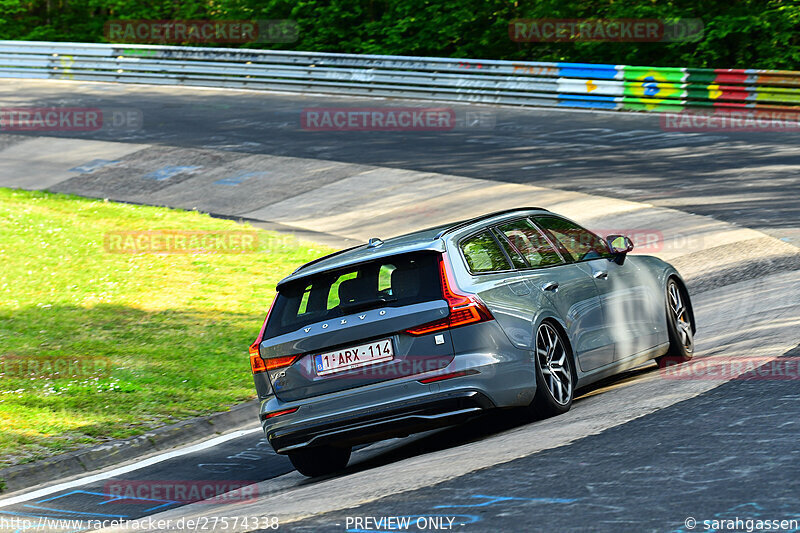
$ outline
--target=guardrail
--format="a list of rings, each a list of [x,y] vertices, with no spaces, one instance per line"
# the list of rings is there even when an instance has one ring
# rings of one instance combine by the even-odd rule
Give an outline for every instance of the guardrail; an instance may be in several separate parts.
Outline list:
[[[646,111],[678,111],[684,108],[716,108],[800,111],[800,75],[798,71],[678,68],[550,62],[532,62],[345,54],[167,46],[0,41],[0,78],[33,78],[219,87],[339,94],[530,106],[554,106]]]

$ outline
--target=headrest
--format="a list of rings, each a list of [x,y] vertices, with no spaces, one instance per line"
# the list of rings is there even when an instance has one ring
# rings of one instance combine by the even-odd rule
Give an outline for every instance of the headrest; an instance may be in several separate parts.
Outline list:
[[[370,292],[368,283],[366,279],[358,277],[356,278],[349,279],[340,283],[338,290],[339,299],[341,304],[351,304],[356,302],[370,299]]]
[[[398,299],[413,297],[418,295],[420,289],[419,284],[419,271],[413,267],[409,269],[397,269],[392,272],[391,277],[391,283],[392,295]]]

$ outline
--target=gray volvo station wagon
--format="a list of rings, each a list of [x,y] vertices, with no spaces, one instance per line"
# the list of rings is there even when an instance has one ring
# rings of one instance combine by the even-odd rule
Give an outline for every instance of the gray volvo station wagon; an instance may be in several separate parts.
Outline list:
[[[287,454],[298,471],[310,477],[328,474],[346,467],[352,446],[460,423],[493,408],[521,407],[543,417],[564,413],[570,408],[576,389],[655,358],[662,366],[667,360],[686,361],[692,357],[695,326],[691,304],[684,281],[670,264],[652,256],[627,256],[634,246],[629,238],[617,234],[602,238],[566,218],[540,208],[518,208],[357,246],[305,264],[277,285],[278,293],[256,340],[250,347],[251,366],[260,403],[260,417],[267,439],[278,453]]]

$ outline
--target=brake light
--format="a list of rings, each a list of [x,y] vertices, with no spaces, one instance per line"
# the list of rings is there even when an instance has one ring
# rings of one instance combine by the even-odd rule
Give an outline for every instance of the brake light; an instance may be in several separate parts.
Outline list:
[[[252,373],[254,374],[266,371],[267,367],[264,362],[264,360],[260,357],[259,346],[263,339],[264,334],[269,317],[277,299],[277,294],[271,304],[267,314],[266,315],[259,333],[256,339],[249,347],[250,360]]]
[[[299,357],[299,355],[293,355],[291,356],[284,356],[272,358],[262,359],[265,363],[266,370],[273,370],[289,366],[295,362]]]
[[[265,318],[257,338],[249,347],[251,369],[253,374],[264,372],[290,366],[301,356],[298,355],[273,357],[265,359],[260,356],[259,346],[262,341],[269,317],[277,299],[276,295]]]
[[[281,368],[291,366],[299,356],[298,355],[292,356],[285,356],[263,359],[258,353],[250,355],[251,367],[253,374]]]
[[[443,296],[449,305],[450,311],[447,318],[405,330],[408,334],[416,336],[427,334],[437,331],[494,319],[488,309],[476,294],[467,294],[459,292],[453,276],[443,256],[439,260],[439,266]]]

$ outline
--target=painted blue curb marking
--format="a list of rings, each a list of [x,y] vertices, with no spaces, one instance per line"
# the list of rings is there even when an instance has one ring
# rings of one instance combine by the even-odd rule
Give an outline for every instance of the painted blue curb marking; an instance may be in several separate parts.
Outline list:
[[[81,494],[104,497],[113,496],[105,493],[101,493],[81,490],[74,490],[69,492],[41,500],[39,500],[35,503],[46,503],[52,501],[70,496],[76,494]]]
[[[89,494],[103,496],[110,498],[96,505],[103,505],[120,501],[130,501],[155,502],[162,502],[161,504],[144,510],[144,512],[148,512],[175,504],[179,504],[183,502],[169,500],[126,496],[122,495],[99,493],[94,493],[84,492],[85,494]],[[82,490],[77,492],[83,492]]]
[[[90,173],[99,168],[105,166],[120,163],[116,160],[95,159],[91,161],[79,166],[69,169],[69,171],[84,173]]]
[[[496,503],[508,501],[523,501],[539,503],[561,503],[565,504],[570,503],[574,503],[578,499],[550,498],[532,498],[510,497],[497,496],[479,495],[472,495],[471,498],[486,499],[487,501],[481,503],[465,504],[441,505],[434,506],[435,509],[465,507],[485,507]]]
[[[23,507],[34,510],[30,512],[19,512],[0,510],[0,515],[6,515],[41,519],[45,518],[53,520],[82,520],[102,518],[113,518],[118,519],[129,518],[129,515],[119,513],[113,514],[71,510],[31,504],[23,504]],[[173,505],[182,503],[177,501],[149,498],[134,497],[117,494],[79,490],[73,491],[36,501],[35,504],[41,504],[63,499],[75,495],[97,496],[105,499],[94,504],[98,506],[123,501],[161,502],[161,504],[145,509],[144,512],[149,512]],[[69,530],[59,528],[64,533],[78,533],[87,529],[79,529]],[[20,529],[14,533],[23,533],[24,530]],[[33,511],[46,511],[34,514]]]
[[[43,510],[47,511],[60,513],[65,514],[85,516],[102,517],[114,518],[119,517],[128,517],[128,515],[118,514],[114,514],[96,513],[80,511],[72,511],[45,507],[28,504],[25,504],[24,507],[26,507],[38,510]]]
[[[258,171],[253,172],[244,172],[225,178],[215,181],[214,184],[233,186],[238,185],[244,181],[251,178],[265,176],[269,174],[268,172]]]
[[[202,168],[198,166],[166,166],[142,176],[147,179],[152,179],[156,181],[162,181],[170,178],[178,174],[192,171]]]
[[[120,494],[116,494],[79,490],[75,490],[70,492],[35,502],[40,504],[63,498],[77,494],[102,497],[105,500],[95,504],[99,506],[122,501],[160,502],[160,504],[144,510],[144,512],[148,512],[175,504],[179,504],[182,502],[171,500],[137,497],[131,496],[127,496]],[[72,511],[64,511],[58,510],[59,512],[72,513]],[[120,517],[128,516],[119,514]]]

